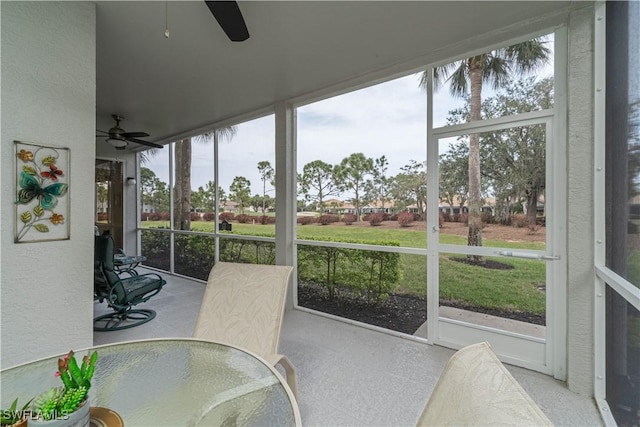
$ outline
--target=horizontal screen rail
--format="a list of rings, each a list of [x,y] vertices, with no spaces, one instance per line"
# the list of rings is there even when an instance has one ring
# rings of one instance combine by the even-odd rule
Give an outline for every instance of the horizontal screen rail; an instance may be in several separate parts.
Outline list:
[[[543,261],[559,260],[561,256],[555,255],[546,255],[526,252],[508,251],[496,251],[495,253],[501,256],[528,259],[545,260]]]

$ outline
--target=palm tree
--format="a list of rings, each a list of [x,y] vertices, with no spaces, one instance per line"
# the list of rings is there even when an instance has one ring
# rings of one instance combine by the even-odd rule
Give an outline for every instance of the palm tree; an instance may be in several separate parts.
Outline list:
[[[182,230],[190,230],[191,190],[191,162],[192,160],[191,149],[192,139],[196,142],[209,143],[213,141],[215,131],[220,139],[231,139],[237,134],[237,127],[231,126],[218,129],[192,138],[188,138],[175,142],[174,147],[175,173],[174,196],[174,228]]]
[[[434,69],[434,86],[437,90],[444,82],[449,81],[451,94],[457,97],[463,97],[470,93],[470,121],[481,120],[481,104],[483,83],[490,83],[494,89],[500,88],[515,75],[521,76],[535,71],[548,62],[550,51],[545,45],[543,38],[534,39],[448,64]],[[481,197],[480,160],[480,139],[478,134],[471,134],[469,138],[469,157],[468,161],[469,181],[468,246],[482,246]],[[420,86],[426,87],[428,77],[426,72],[422,75]],[[482,260],[478,257],[473,257],[477,262]]]

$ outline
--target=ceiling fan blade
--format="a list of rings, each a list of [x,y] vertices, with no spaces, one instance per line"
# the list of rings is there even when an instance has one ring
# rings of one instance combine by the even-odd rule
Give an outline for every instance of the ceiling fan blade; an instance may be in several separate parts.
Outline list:
[[[101,130],[97,129],[96,130],[97,132],[101,132],[108,135],[108,132],[106,131]]]
[[[205,1],[205,2],[213,15],[225,33],[231,41],[240,42],[247,40],[250,37],[244,20],[242,14],[236,1]]]
[[[126,138],[134,138],[145,137],[149,137],[150,135],[145,132],[125,132],[121,134],[121,135]]]
[[[142,140],[135,138],[130,137],[126,137],[125,140],[150,147],[157,148],[163,148],[163,145],[158,144],[151,142]]]

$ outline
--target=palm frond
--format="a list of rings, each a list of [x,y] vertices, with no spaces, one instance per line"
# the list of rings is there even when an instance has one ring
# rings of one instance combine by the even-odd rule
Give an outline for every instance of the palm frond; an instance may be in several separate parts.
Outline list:
[[[470,60],[465,61],[459,61],[461,64],[453,71],[448,79],[447,79],[450,83],[450,92],[453,96],[460,97],[464,96],[468,91],[470,85],[469,74],[469,68]]]
[[[513,71],[520,76],[534,71],[548,63],[551,51],[550,49],[545,46],[545,42],[540,38],[536,38],[505,48],[506,54],[512,64]]]
[[[491,53],[493,54],[487,55],[487,59],[483,64],[483,81],[490,83],[493,88],[496,89],[502,86],[509,81],[510,71],[510,64],[508,60],[496,52]]]
[[[237,126],[227,126],[229,127],[224,127],[216,129],[219,138],[224,140],[228,140],[229,141],[235,137],[238,131]]]
[[[143,151],[142,150],[139,154],[140,164],[144,165],[149,163],[152,157],[155,157],[158,153],[160,149],[156,148],[150,148],[150,149]]]
[[[214,133],[218,134],[219,139],[226,140],[230,141],[237,133],[237,126],[230,126],[218,128],[212,131],[204,133],[193,138],[196,143],[205,143],[205,144],[213,142]]]

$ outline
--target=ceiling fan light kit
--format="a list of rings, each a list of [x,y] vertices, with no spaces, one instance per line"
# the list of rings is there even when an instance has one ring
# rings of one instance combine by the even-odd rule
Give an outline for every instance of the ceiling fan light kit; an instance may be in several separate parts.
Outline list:
[[[98,130],[97,131],[107,135],[97,135],[97,137],[103,137],[107,138],[106,141],[117,149],[124,149],[128,144],[130,142],[154,148],[163,148],[163,146],[155,143],[138,139],[140,137],[147,137],[150,135],[145,132],[126,132],[119,126],[120,122],[125,118],[117,114],[113,114],[112,117],[116,122],[115,126],[106,131]]]
[[[109,137],[106,141],[110,144],[117,149],[121,148],[125,148],[128,144],[126,140],[122,139],[110,138]]]

